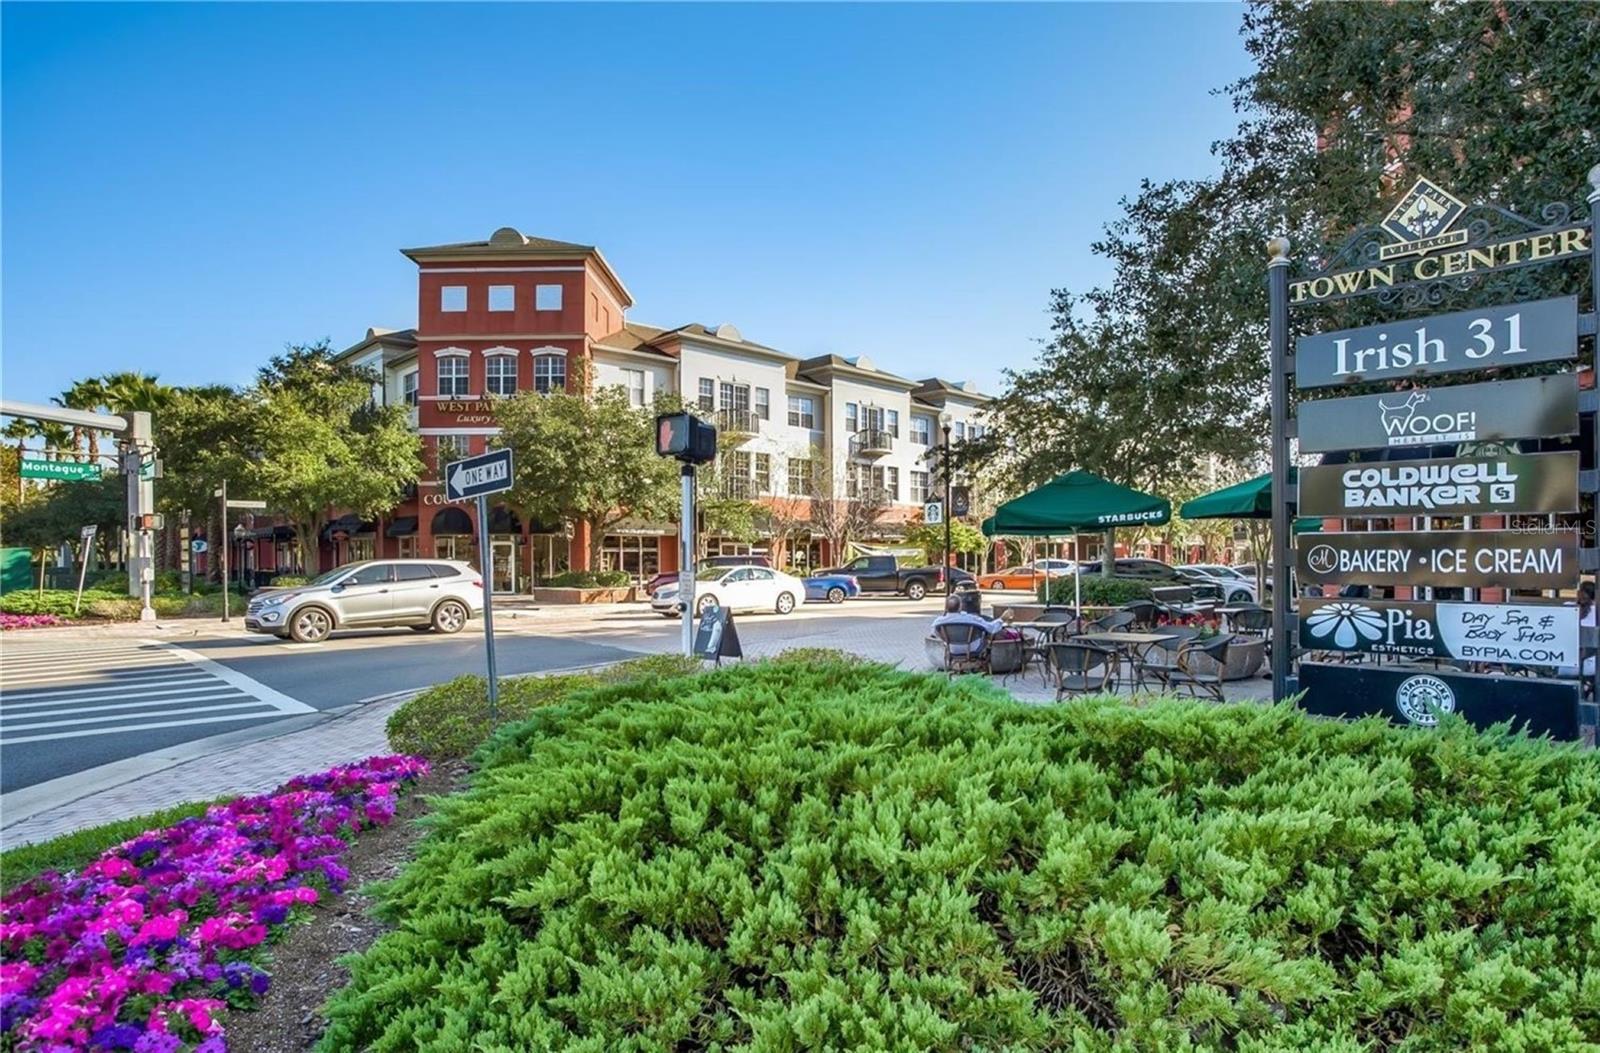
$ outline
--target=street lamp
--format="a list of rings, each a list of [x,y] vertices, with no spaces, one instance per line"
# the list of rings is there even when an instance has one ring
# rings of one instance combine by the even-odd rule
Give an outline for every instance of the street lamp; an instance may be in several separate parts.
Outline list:
[[[232,529],[232,536],[237,546],[238,560],[238,576],[239,584],[243,586],[245,557],[244,542],[249,533],[243,524],[239,523]],[[228,584],[225,580],[224,589],[228,588]]]
[[[953,576],[950,569],[951,561],[951,541],[952,475],[950,465],[950,441],[952,422],[952,416],[947,409],[938,415],[942,434],[941,459],[941,473],[944,477],[943,519],[944,523],[944,566],[942,572],[947,597],[953,592]]]

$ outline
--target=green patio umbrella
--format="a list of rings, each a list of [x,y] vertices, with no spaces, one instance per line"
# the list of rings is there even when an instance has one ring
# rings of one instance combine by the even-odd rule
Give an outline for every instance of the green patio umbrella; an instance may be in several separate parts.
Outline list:
[[[1049,537],[1091,529],[1104,530],[1125,525],[1162,525],[1171,519],[1171,505],[1168,500],[1119,485],[1087,471],[1075,470],[1058,477],[1030,492],[1003,504],[981,525],[984,535]],[[1081,608],[1080,573],[1074,573],[1075,604]],[[1115,559],[1112,552],[1105,559]]]
[[[1180,514],[1184,519],[1220,518],[1267,519],[1271,517],[1271,475],[1269,473],[1203,495],[1186,502],[1180,508]],[[1293,533],[1320,532],[1322,520],[1314,517],[1300,517],[1293,522]],[[1297,481],[1297,472],[1291,467],[1289,477],[1291,485]]]

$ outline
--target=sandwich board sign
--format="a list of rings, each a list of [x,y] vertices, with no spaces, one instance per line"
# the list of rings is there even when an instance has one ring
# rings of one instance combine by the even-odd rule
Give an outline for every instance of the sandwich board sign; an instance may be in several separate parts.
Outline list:
[[[743,658],[742,649],[730,609],[721,605],[707,609],[700,617],[694,643],[694,653],[700,658],[715,661],[718,665],[723,657]]]

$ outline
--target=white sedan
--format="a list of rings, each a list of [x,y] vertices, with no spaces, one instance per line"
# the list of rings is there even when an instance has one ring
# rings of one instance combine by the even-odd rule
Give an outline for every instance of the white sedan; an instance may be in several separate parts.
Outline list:
[[[1221,589],[1226,603],[1258,603],[1255,580],[1233,568],[1216,564],[1191,564],[1176,566],[1177,570],[1184,571],[1213,583]]]
[[[805,585],[800,579],[768,567],[747,565],[731,567],[711,567],[698,572],[695,579],[695,609],[701,614],[713,607],[724,607],[737,611],[774,611],[780,614],[790,614],[805,598]],[[652,609],[666,617],[678,617],[682,611],[678,583],[672,582],[659,587],[651,599]]]

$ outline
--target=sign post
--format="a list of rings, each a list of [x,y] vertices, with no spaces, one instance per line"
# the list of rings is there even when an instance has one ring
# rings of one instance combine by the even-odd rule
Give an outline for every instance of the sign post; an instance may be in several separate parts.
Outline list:
[[[697,465],[710,463],[716,456],[717,432],[715,427],[686,412],[659,415],[656,419],[657,455],[680,461],[681,497],[678,592],[682,615],[681,647],[686,658],[696,654],[693,622],[695,601],[694,582],[695,479]]]
[[[80,547],[80,573],[74,605],[74,615],[78,614],[85,582],[87,563],[92,544],[97,532],[97,524],[90,524],[82,527]]]
[[[478,545],[483,597],[483,614],[486,652],[487,693],[491,726],[496,726],[498,717],[498,690],[492,607],[492,555],[490,547],[488,495],[508,490],[512,487],[513,452],[508,448],[496,450],[448,464],[443,472],[447,499],[453,503],[475,497],[478,516]]]

